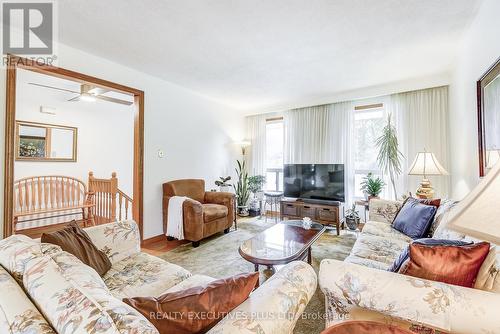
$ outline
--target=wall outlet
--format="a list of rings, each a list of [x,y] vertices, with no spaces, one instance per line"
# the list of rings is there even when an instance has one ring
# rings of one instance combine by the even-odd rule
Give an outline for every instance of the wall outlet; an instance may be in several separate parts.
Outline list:
[[[161,149],[160,148],[157,152],[157,156],[160,158],[164,158],[165,154],[163,150]]]

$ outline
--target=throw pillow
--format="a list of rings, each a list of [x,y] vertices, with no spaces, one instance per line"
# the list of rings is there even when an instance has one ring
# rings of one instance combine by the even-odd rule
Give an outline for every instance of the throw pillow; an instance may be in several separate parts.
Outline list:
[[[414,239],[421,238],[426,235],[434,217],[437,209],[435,206],[423,204],[418,200],[413,198],[408,198],[400,210],[393,222],[393,228]]]
[[[488,254],[490,249],[490,244],[486,242],[481,242],[476,244],[460,246],[431,246],[414,243],[410,244],[410,259],[400,268],[399,273],[415,277],[457,285],[472,288],[474,284],[481,266]]]
[[[470,245],[474,243],[458,240],[436,239],[428,238],[424,238],[422,239],[418,239],[413,241],[413,243],[416,243],[431,246],[447,246],[445,245],[459,246]],[[409,246],[402,251],[398,257],[394,262],[391,267],[386,270],[393,272],[398,272],[403,264],[409,259]]]
[[[103,276],[111,267],[111,262],[104,252],[100,251],[92,242],[90,238],[84,230],[74,221],[66,227],[58,231],[50,233],[42,233],[41,242],[54,244],[60,246],[62,250],[72,254],[75,256],[85,264],[95,269],[100,276]]]
[[[157,298],[153,297],[146,297],[124,298],[123,301],[133,307],[147,318],[159,330],[160,334],[168,334],[173,333],[180,334],[205,333],[218,323],[224,316],[244,301],[254,288],[259,278],[259,272],[236,275],[228,278],[216,280],[205,285],[171,293],[166,293]]]

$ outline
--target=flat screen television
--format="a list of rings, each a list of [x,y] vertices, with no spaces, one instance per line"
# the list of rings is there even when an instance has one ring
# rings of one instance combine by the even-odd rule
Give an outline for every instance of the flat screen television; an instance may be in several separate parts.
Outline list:
[[[284,164],[284,197],[299,198],[305,200],[315,200],[334,201],[345,202],[344,173],[344,164]]]

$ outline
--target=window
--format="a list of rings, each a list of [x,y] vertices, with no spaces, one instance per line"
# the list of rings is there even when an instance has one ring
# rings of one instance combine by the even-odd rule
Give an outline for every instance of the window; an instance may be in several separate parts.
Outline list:
[[[283,141],[284,133],[283,119],[267,120],[266,129],[266,159],[265,163],[266,171],[266,184],[265,189],[271,191],[283,191],[283,149],[284,145]]]
[[[382,105],[375,105],[376,107],[367,108],[359,107],[355,109],[354,124],[354,158],[355,180],[355,198],[363,198],[364,194],[360,189],[362,179],[370,172],[377,176],[382,174],[378,166],[377,161],[378,149],[376,145],[376,140],[382,133],[383,128],[385,124],[385,113]]]

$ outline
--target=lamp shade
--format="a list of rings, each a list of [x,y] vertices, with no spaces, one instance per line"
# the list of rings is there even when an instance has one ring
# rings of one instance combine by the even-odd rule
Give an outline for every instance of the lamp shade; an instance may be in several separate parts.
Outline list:
[[[482,240],[489,241],[496,244],[500,244],[500,164],[496,164],[480,182],[454,209],[450,211],[448,223],[448,228]]]
[[[438,161],[433,153],[424,151],[418,153],[409,170],[409,175],[448,175],[448,173],[442,165]]]

